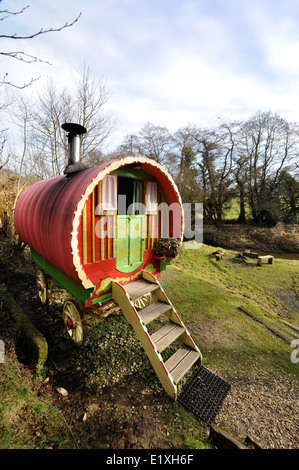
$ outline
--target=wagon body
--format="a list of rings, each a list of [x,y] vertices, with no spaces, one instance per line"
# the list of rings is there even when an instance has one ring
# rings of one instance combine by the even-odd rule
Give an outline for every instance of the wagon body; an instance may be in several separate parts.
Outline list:
[[[183,235],[183,210],[180,196],[172,177],[161,165],[150,159],[143,157],[125,157],[74,173],[41,181],[33,185],[22,194],[17,204],[15,212],[15,226],[21,240],[31,248],[33,258],[38,265],[77,299],[83,307],[87,308],[112,297],[112,279],[124,285],[141,278],[143,269],[158,277],[168,261],[155,256],[155,247],[157,239],[167,237],[176,237],[181,244]]]
[[[29,188],[21,195],[15,210],[15,226],[21,240],[29,246],[34,260],[40,268],[37,272],[37,286],[40,300],[44,306],[48,299],[48,277],[55,280],[77,300],[66,298],[63,307],[63,319],[68,335],[76,346],[83,346],[86,336],[85,313],[93,313],[101,317],[108,315],[113,307],[120,309],[127,320],[133,327],[166,393],[173,399],[177,399],[177,384],[196,363],[201,363],[202,355],[157,278],[169,262],[165,254],[157,257],[155,249],[159,239],[174,238],[181,244],[183,239],[184,223],[182,202],[176,186],[171,176],[161,165],[150,159],[142,157],[125,157],[87,169],[80,161],[79,150],[79,134],[86,132],[82,126],[67,123],[61,127],[67,131],[70,147],[69,161],[63,176],[40,181]],[[161,317],[161,327],[151,334],[146,326]],[[169,353],[163,357],[165,349]]]

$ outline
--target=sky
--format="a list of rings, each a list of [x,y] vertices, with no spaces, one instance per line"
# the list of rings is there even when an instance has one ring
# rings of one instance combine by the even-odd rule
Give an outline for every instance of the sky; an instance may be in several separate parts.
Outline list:
[[[52,64],[41,63],[27,64],[0,56],[0,64],[2,76],[7,73],[10,80],[19,83],[24,83],[34,77],[42,77],[23,93],[34,94],[49,76],[62,87],[70,87],[75,73],[84,63],[105,82],[112,95],[106,106],[118,116],[119,126],[110,138],[110,148],[115,148],[127,134],[139,132],[146,122],[167,127],[171,133],[191,123],[201,127],[209,127],[217,124],[217,118],[234,119],[246,119],[259,110],[276,112],[289,121],[299,121],[299,0],[184,0],[77,0],[1,0],[0,10],[18,11],[29,3],[28,7],[22,14],[11,16],[0,23],[2,34],[31,34],[41,29],[55,28],[72,21],[82,12],[81,16],[75,25],[60,32],[46,34],[30,40],[20,41],[1,39],[2,50],[21,50],[45,60]]]

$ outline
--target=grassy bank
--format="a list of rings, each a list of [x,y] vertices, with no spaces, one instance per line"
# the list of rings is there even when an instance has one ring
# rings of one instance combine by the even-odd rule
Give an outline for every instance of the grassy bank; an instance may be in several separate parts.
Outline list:
[[[65,335],[61,318],[61,306],[53,301],[48,307],[42,309],[36,297],[34,282],[34,268],[26,251],[19,252],[7,242],[0,244],[1,281],[8,286],[30,318],[47,339],[49,346],[49,357],[43,377],[39,378],[25,351],[20,351],[15,343],[15,326],[5,307],[5,299],[1,299],[0,338],[4,339],[6,348],[6,363],[0,365],[0,391],[2,398],[0,405],[0,448],[156,448],[211,448],[207,425],[199,421],[179,403],[174,403],[166,397],[133,330],[120,313],[111,315],[102,322],[95,320],[89,323],[88,341],[80,350],[71,347]],[[273,385],[277,382],[282,390],[296,390],[298,379],[298,365],[289,360],[292,351],[289,344],[271,333],[266,328],[238,310],[240,304],[267,323],[275,321],[275,329],[281,318],[299,326],[299,261],[275,259],[273,265],[256,266],[256,259],[246,263],[236,260],[234,251],[227,250],[223,260],[215,261],[214,248],[204,245],[197,249],[183,249],[180,255],[162,275],[161,283],[202,351],[205,366],[236,386],[224,409],[227,414],[226,419],[221,418],[221,424],[239,438],[243,437],[240,424],[250,417],[250,432],[263,438],[262,445],[276,448],[297,446],[296,419],[287,398],[297,398],[287,393],[280,397]],[[261,401],[261,394],[270,398],[288,418],[280,431],[286,441],[272,435],[273,420],[282,421],[267,402],[257,415],[253,415],[254,399]],[[57,391],[57,387],[64,387],[69,393],[63,398]],[[235,412],[238,401],[242,402],[242,409]],[[247,398],[251,393],[253,398],[247,404]]]
[[[254,363],[274,374],[280,374],[285,372],[298,373],[298,369],[290,360],[290,346],[281,341],[277,341],[258,324],[247,317],[238,310],[238,306],[243,306],[259,318],[269,323],[283,319],[299,326],[299,260],[274,259],[273,265],[264,264],[259,268],[253,258],[248,264],[236,259],[236,252],[227,250],[223,260],[217,261],[213,253],[215,249],[204,244],[199,250],[184,249],[181,255],[163,275],[165,290],[178,308],[184,320],[202,347],[207,365],[229,371],[232,367],[239,373],[246,373],[244,366]]]
[[[203,242],[209,245],[231,249],[243,250],[250,249],[253,251],[272,252],[276,252],[299,253],[299,224],[293,224],[286,225],[282,223],[278,223],[275,227],[269,228],[256,226],[248,224],[243,225],[233,224],[223,224],[220,228],[213,225],[205,225],[203,232]]]

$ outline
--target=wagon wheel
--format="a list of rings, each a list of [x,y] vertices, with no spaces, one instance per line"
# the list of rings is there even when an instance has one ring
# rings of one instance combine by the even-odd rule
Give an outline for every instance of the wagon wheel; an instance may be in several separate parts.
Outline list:
[[[74,301],[70,300],[65,300],[63,307],[63,320],[68,334],[75,345],[79,347],[84,343],[86,335],[86,329],[84,323],[83,316],[78,305]]]
[[[36,278],[38,295],[40,300],[43,305],[47,305],[48,301],[49,301],[47,280],[45,274],[42,270],[38,270]]]
[[[140,310],[145,307],[149,305],[150,305],[151,301],[151,293],[147,294],[134,301],[134,307],[138,310]]]

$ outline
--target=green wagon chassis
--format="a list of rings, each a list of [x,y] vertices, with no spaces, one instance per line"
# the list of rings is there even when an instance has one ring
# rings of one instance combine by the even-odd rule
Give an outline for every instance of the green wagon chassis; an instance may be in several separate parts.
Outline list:
[[[202,361],[202,355],[176,310],[154,274],[142,269],[141,276],[124,285],[117,280],[111,278],[111,289],[106,300],[106,294],[97,298],[98,302],[94,303],[91,307],[85,307],[86,303],[96,288],[86,289],[71,279],[32,250],[33,259],[39,266],[37,274],[37,286],[39,298],[44,306],[48,303],[50,290],[54,280],[74,297],[65,299],[63,306],[63,319],[66,330],[70,338],[77,347],[81,346],[84,342],[86,337],[85,316],[90,315],[95,315],[101,319],[117,309],[121,310],[124,316],[134,329],[158,377],[168,396],[176,401],[178,392],[177,384],[194,364]],[[163,326],[151,335],[146,326],[163,315],[167,323],[162,322]],[[168,359],[162,355],[165,350],[178,342],[175,352]]]
[[[52,288],[55,282],[69,293],[69,297],[64,301],[63,308],[63,321],[67,332],[74,345],[80,347],[84,342],[86,338],[86,328],[84,319],[91,315],[100,318],[105,317],[120,307],[112,298],[111,292],[105,294],[93,301],[93,306],[86,308],[81,306],[93,295],[94,288],[86,289],[33,250],[31,248],[31,255],[38,267],[36,278],[38,296],[42,305],[46,306],[48,304]],[[137,308],[144,308],[150,301],[150,295],[146,295],[137,300],[135,304]],[[105,286],[109,289],[111,283],[108,278]],[[165,266],[171,261],[167,260],[160,260]]]

